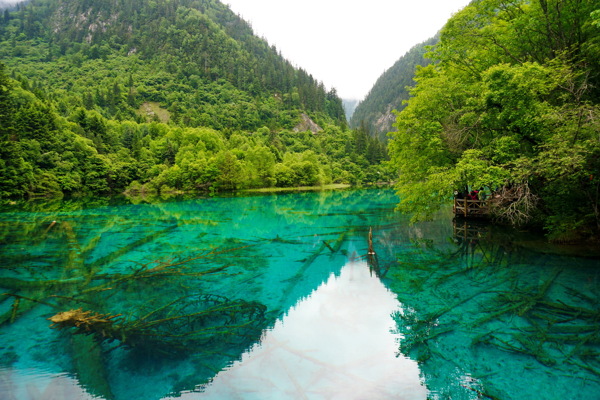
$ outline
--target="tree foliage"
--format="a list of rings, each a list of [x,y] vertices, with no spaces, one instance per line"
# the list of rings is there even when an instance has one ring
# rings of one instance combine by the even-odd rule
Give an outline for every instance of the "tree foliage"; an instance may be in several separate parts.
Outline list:
[[[385,146],[373,138],[356,139],[366,134],[330,125],[318,133],[275,130],[263,126],[255,131],[236,131],[230,134],[207,127],[194,127],[156,122],[117,121],[105,118],[99,112],[79,107],[68,119],[58,114],[51,101],[43,101],[6,75],[4,66],[0,65],[0,110],[2,121],[0,137],[0,198],[69,194],[105,194],[144,190],[153,192],[227,190],[246,188],[303,186],[333,183],[365,183],[388,179],[381,163],[386,157]]]
[[[221,2],[214,0],[119,0],[115,1],[35,0],[6,11],[0,23],[0,81],[0,199],[41,195],[118,193],[127,190],[143,190],[155,192],[213,190],[340,183],[360,183],[388,179],[380,162],[386,158],[386,148],[378,141],[356,142],[356,132],[347,129],[342,103],[334,89],[328,90],[307,72],[292,66],[274,47],[254,35],[250,26]],[[317,133],[297,131],[301,118],[309,118],[323,129]]]
[[[95,109],[107,118],[124,119],[144,118],[139,107],[147,102],[155,102],[168,111],[174,122],[190,126],[209,126],[216,129],[237,129],[252,130],[263,126],[293,128],[300,112],[307,112],[320,122],[329,121],[344,125],[345,119],[342,103],[335,90],[326,91],[324,85],[303,69],[297,69],[280,55],[276,48],[254,35],[250,26],[221,2],[214,0],[161,0],[152,2],[133,0],[82,2],[71,0],[39,0],[22,6],[0,22],[0,56],[10,68],[15,68],[41,91],[51,91],[52,95],[62,97],[61,112],[66,115],[81,105],[89,110]]]
[[[524,1],[480,0],[473,3],[451,18],[442,31],[440,41],[430,55],[437,62],[418,71],[407,107],[397,115],[396,128],[390,147],[393,164],[399,172],[398,188],[402,208],[415,212],[417,217],[428,215],[451,196],[453,191],[468,187],[511,190],[516,200],[496,209],[497,215],[515,222],[540,223],[557,240],[575,239],[597,235],[600,229],[599,198],[599,163],[600,67],[598,63],[600,32],[593,18],[596,6],[593,1],[575,0],[560,1],[548,0]]]

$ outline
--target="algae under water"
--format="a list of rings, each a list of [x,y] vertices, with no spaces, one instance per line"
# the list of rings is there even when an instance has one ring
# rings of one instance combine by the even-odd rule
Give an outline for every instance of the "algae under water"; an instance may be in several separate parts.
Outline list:
[[[178,200],[149,204],[99,202],[81,205],[74,202],[5,207],[0,214],[0,399],[78,399],[318,399],[595,399],[600,391],[600,260],[589,254],[569,256],[547,253],[548,246],[532,246],[532,236],[490,226],[453,221],[450,212],[442,212],[432,221],[411,225],[408,217],[393,210],[398,200],[390,189],[370,189]],[[53,330],[50,319],[59,315],[79,318]]]

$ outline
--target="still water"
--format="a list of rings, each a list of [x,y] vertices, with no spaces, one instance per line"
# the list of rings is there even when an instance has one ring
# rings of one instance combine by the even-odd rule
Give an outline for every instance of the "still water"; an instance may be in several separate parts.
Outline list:
[[[236,197],[170,200],[159,202],[62,202],[6,207],[0,215],[0,347],[0,398],[21,400],[78,399],[440,399],[600,399],[600,260],[582,251],[576,256],[557,255],[528,234],[453,221],[449,212],[442,212],[432,221],[411,225],[408,217],[393,211],[397,200],[392,190],[376,189]]]

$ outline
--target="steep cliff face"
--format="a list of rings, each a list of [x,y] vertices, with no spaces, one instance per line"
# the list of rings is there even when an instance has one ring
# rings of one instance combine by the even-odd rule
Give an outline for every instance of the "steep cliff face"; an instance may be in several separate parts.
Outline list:
[[[398,107],[394,107],[394,104],[388,104],[384,112],[379,113],[379,117],[374,120],[373,127],[373,131],[377,133],[385,133],[393,131],[393,124],[395,121],[395,115],[393,111],[402,107],[402,104]]]
[[[301,120],[293,129],[294,132],[300,132],[309,131],[313,133],[313,134],[318,133],[318,132],[323,130],[320,126],[311,119],[308,115],[303,113],[303,114],[299,115]]]
[[[428,47],[437,43],[438,38],[434,37],[414,47],[401,58],[379,78],[364,100],[359,103],[350,121],[350,126],[355,129],[362,125],[374,136],[385,137],[388,132],[392,131],[395,118],[394,109],[399,111],[404,107],[403,102],[409,98],[408,87],[414,85],[413,79],[415,70],[418,65],[427,65],[430,61],[424,57]]]

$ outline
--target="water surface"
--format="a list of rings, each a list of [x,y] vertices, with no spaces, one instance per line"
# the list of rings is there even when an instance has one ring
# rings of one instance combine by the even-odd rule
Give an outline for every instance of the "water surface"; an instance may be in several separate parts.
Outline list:
[[[408,218],[394,211],[397,200],[392,191],[380,189],[179,200],[150,204],[98,202],[83,205],[71,202],[5,208],[0,215],[0,291],[5,294],[0,300],[0,397],[10,399],[251,399],[393,399],[542,399],[597,398],[600,387],[599,259],[595,258],[553,255],[519,233],[453,221],[450,213],[442,213],[433,221],[411,225]],[[102,333],[92,326],[88,335],[74,335],[75,329],[49,329],[49,318],[61,311],[80,309],[111,316],[128,328],[129,348],[116,336],[98,343]],[[369,255],[369,229],[375,254]]]

